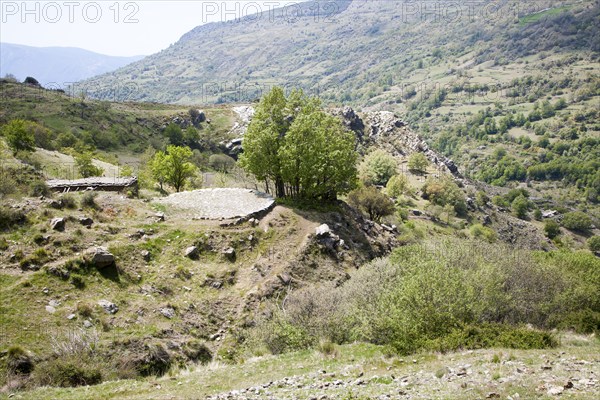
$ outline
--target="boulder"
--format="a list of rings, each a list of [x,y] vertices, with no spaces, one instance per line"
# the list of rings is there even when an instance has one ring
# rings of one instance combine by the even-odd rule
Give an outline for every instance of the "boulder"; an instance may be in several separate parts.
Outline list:
[[[331,235],[331,231],[330,227],[326,224],[323,224],[321,225],[315,229],[315,233],[317,237],[326,237]]]
[[[225,256],[225,258],[230,261],[235,261],[236,257],[236,252],[234,248],[230,247],[226,249],[221,253]]]
[[[102,299],[104,300],[99,300],[97,304],[103,308],[106,312],[110,314],[114,314],[118,312],[118,307],[113,303],[107,300]]]
[[[95,222],[90,218],[88,217],[82,217],[80,218],[79,219],[79,223],[84,226],[89,227]]]
[[[165,307],[160,310],[160,313],[165,317],[169,319],[172,319],[175,315],[175,311],[173,308],[169,307]]]
[[[66,222],[65,218],[55,218],[51,220],[50,224],[52,229],[58,231],[64,231]]]
[[[198,248],[195,246],[191,246],[187,248],[186,249],[184,252],[185,257],[192,259],[195,259],[198,255]]]
[[[149,262],[151,259],[151,253],[147,250],[143,250],[141,253],[141,255],[144,260],[144,261]]]
[[[112,265],[115,263],[115,259],[114,255],[109,252],[106,248],[102,247],[95,247],[97,248],[90,249],[87,253],[85,259],[96,268],[101,269]]]

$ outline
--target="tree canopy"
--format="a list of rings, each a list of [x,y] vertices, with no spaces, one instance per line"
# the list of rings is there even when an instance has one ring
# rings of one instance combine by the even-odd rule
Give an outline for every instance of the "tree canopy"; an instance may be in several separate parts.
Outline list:
[[[349,192],[356,186],[356,163],[355,140],[354,135],[346,130],[338,119],[324,112],[318,99],[306,97],[301,90],[294,90],[286,97],[282,88],[276,87],[261,99],[243,142],[243,153],[240,157],[240,164],[248,172],[265,182],[268,191],[273,187],[276,197],[292,197],[312,199],[335,199],[337,195]]]

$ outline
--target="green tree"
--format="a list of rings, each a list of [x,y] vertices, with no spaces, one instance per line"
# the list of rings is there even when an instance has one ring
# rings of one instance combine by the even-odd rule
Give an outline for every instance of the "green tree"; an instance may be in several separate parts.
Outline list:
[[[33,151],[35,147],[35,138],[33,132],[28,128],[27,121],[19,119],[14,119],[2,128],[2,135],[5,137],[8,144],[12,149],[15,155],[18,151]]]
[[[239,159],[241,166],[258,179],[264,181],[269,192],[270,182],[274,182],[276,197],[285,197],[285,187],[281,170],[280,149],[283,144],[284,138],[290,124],[287,118],[286,105],[286,98],[282,88],[276,87],[263,97],[257,107],[253,118],[244,137],[243,148],[244,152]]]
[[[390,178],[397,173],[397,162],[393,157],[383,150],[375,150],[367,155],[359,167],[361,179],[367,184],[386,185]]]
[[[355,140],[353,134],[345,131],[340,121],[324,112],[318,99],[306,97],[301,90],[293,90],[287,98],[280,87],[276,87],[261,99],[243,142],[243,153],[240,157],[240,165],[247,171],[265,182],[268,192],[272,182],[277,197],[291,196],[315,199],[333,199],[340,193],[346,193],[355,186],[356,176],[356,154],[354,150]]]
[[[196,145],[200,138],[198,131],[195,127],[191,126],[189,126],[183,133],[183,142],[186,144],[191,147],[196,147]]]
[[[102,176],[104,170],[101,168],[94,165],[93,162],[92,154],[86,152],[82,153],[75,157],[76,166],[80,174],[84,178],[98,176]]]
[[[166,169],[166,181],[174,187],[177,192],[180,192],[187,180],[195,175],[196,171],[195,165],[190,162],[193,153],[189,147],[181,147],[170,145],[167,148],[167,154],[164,159],[164,165]]]
[[[411,154],[409,158],[408,163],[408,167],[410,171],[418,173],[425,173],[428,166],[429,162],[424,154],[419,152]]]
[[[355,187],[356,179],[356,154],[354,150],[354,135],[343,128],[340,120],[313,106],[309,106],[298,115],[292,124],[285,138],[284,144],[279,151],[282,158],[282,177],[286,183],[289,195],[305,198],[334,200],[338,194],[347,193]]]
[[[161,192],[164,191],[163,186],[167,179],[168,167],[166,163],[166,154],[162,151],[157,151],[149,162],[150,171],[151,171],[152,178],[159,182]]]
[[[168,138],[171,145],[180,146],[184,144],[184,135],[182,130],[179,125],[175,124],[176,123],[171,123],[165,128],[164,135]]]
[[[383,217],[389,215],[393,214],[395,209],[394,204],[389,197],[382,193],[375,186],[368,186],[364,187],[361,187],[349,193],[348,198],[349,204],[358,209],[368,214],[370,219],[379,223]]]

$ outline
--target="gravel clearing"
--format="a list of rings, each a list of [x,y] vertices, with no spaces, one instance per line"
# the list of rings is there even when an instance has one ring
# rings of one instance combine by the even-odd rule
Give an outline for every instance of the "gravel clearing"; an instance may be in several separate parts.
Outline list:
[[[165,198],[157,200],[158,203],[170,206],[176,209],[186,211],[192,218],[203,219],[228,219],[248,217],[269,209],[274,205],[274,200],[270,195],[253,190],[247,189],[225,188],[218,188],[214,189],[203,189],[190,192],[185,192],[173,194]]]

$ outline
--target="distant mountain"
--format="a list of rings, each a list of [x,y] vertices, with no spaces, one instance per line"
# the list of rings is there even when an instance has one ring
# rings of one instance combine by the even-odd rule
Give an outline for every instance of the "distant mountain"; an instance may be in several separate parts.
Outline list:
[[[63,88],[69,84],[101,74],[112,71],[143,58],[143,56],[123,57],[109,56],[78,48],[66,47],[35,47],[6,43],[0,43],[0,77],[11,74],[21,81],[30,76],[38,80],[43,86],[58,87]]]
[[[127,100],[153,101],[174,103],[250,101],[271,85],[299,86],[329,101],[364,105],[382,93],[402,86],[409,76],[424,70],[431,80],[448,74],[458,76],[464,68],[473,69],[489,61],[497,65],[525,61],[527,57],[541,52],[564,53],[575,51],[599,52],[599,2],[590,0],[561,2],[550,0],[540,0],[532,3],[513,0],[473,2],[440,2],[426,7],[429,2],[337,0],[308,2],[239,20],[208,24],[196,27],[167,49],[113,72],[88,80],[93,95],[99,98],[115,99],[115,88],[127,88]],[[466,66],[459,63],[458,58],[468,58]]]

